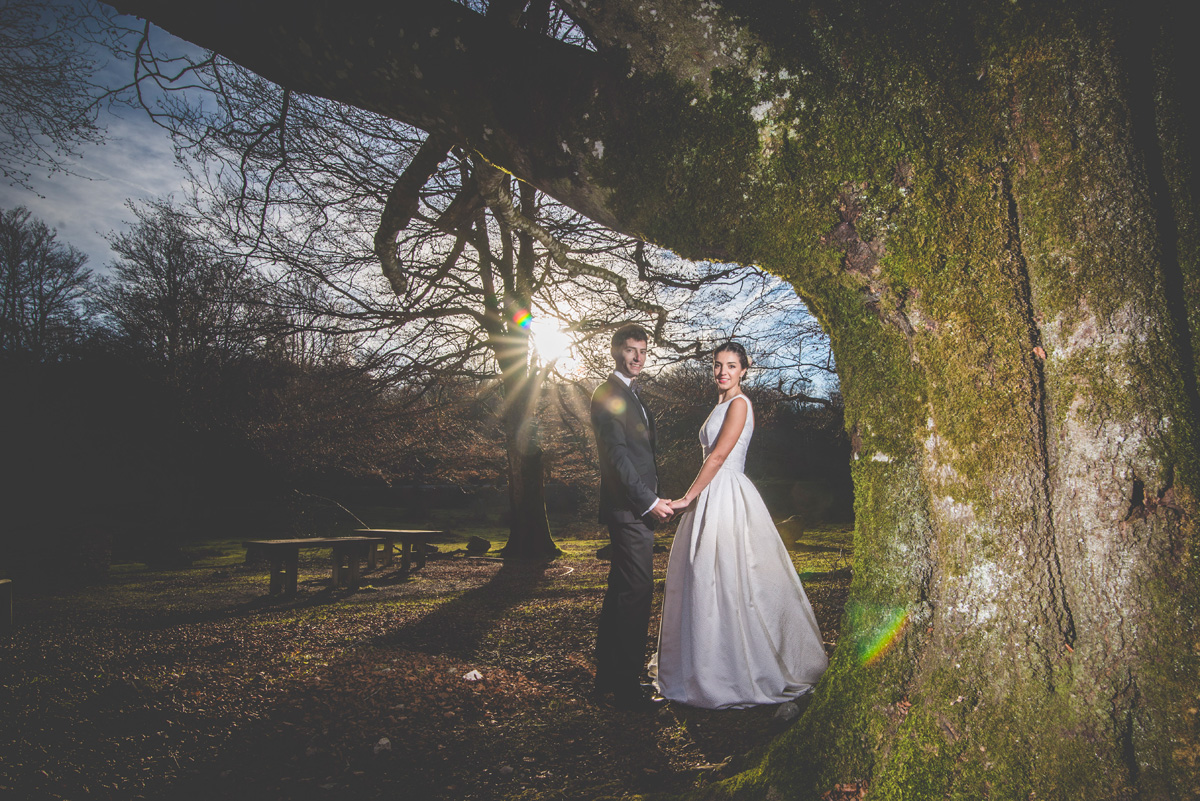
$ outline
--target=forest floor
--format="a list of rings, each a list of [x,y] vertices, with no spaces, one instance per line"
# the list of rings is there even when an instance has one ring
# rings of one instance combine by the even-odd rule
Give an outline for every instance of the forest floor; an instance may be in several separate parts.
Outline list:
[[[268,597],[266,568],[243,565],[244,551],[234,540],[195,545],[190,569],[155,570],[141,564],[114,564],[107,583],[70,592],[15,597],[15,632],[0,656],[0,796],[17,799],[461,799],[541,801],[682,792],[733,775],[748,753],[765,745],[787,728],[770,707],[708,712],[672,704],[653,714],[620,711],[592,699],[592,643],[609,564],[595,557],[600,539],[564,539],[562,557],[543,563],[512,563],[445,553],[407,576],[395,571],[370,573],[359,591],[331,590],[326,553],[301,561],[299,594],[286,600]],[[835,646],[850,578],[848,528],[807,532],[791,549],[829,648]],[[668,555],[656,554],[656,616]]]

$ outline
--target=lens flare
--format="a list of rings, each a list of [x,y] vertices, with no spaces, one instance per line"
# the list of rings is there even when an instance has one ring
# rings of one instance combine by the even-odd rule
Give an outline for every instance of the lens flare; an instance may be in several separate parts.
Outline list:
[[[525,309],[521,309],[513,315],[513,322],[523,328],[528,329],[532,322],[533,318],[529,310]]]
[[[609,412],[615,416],[619,416],[624,413],[627,407],[625,399],[615,392],[610,389],[611,385],[603,384],[599,390],[596,400],[606,408]]]
[[[873,635],[862,641],[859,646],[859,656],[861,663],[865,666],[870,666],[880,659],[901,637],[907,626],[909,617],[907,609],[894,609],[888,614],[884,618],[874,630]]]

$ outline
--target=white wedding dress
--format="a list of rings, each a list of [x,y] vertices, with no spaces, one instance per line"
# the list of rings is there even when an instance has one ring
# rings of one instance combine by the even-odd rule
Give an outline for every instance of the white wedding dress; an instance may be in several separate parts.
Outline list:
[[[716,441],[730,403],[747,403],[747,419],[739,439],[714,479],[681,518],[670,552],[658,650],[648,670],[660,694],[669,699],[705,709],[782,703],[809,691],[827,667],[827,659],[816,619],[795,568],[758,491],[744,473],[746,452],[753,432],[753,410],[745,396],[739,395],[713,408],[699,435],[706,458]]]

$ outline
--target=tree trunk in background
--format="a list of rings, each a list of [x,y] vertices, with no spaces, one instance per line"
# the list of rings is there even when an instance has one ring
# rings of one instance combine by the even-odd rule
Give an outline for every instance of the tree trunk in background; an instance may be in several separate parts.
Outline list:
[[[544,466],[538,426],[537,404],[540,388],[536,367],[529,364],[528,336],[518,327],[506,336],[506,346],[497,349],[497,360],[502,372],[505,397],[503,416],[508,464],[509,502],[509,538],[501,553],[506,558],[553,558],[560,553],[551,533],[545,505]]]
[[[855,453],[856,573],[838,648],[808,712],[748,772],[705,792],[709,797],[819,798],[840,783],[863,783],[875,799],[1200,798],[1200,638],[1197,631],[1197,333],[1200,329],[1195,129],[1190,118],[1197,49],[1167,3],[993,3],[731,0],[698,5],[677,0],[562,0],[595,42],[595,53],[512,34],[453,3],[434,1],[382,10],[361,0],[341,0],[334,15],[312,0],[222,29],[212,5],[130,0],[121,4],[283,82],[447,133],[586,214],[690,256],[754,262],[791,281],[832,336]],[[392,41],[374,34],[404,28]]]

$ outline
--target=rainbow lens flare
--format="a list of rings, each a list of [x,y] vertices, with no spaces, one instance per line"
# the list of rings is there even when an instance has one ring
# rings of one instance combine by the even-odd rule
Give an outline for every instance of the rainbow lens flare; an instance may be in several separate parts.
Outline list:
[[[606,408],[609,413],[618,416],[624,413],[627,407],[625,399],[614,391],[611,391],[608,385],[602,385],[598,399],[601,404]]]
[[[531,312],[526,309],[521,309],[513,315],[513,322],[523,328],[528,329],[532,322],[533,318]]]
[[[873,635],[860,642],[859,649],[859,657],[863,666],[870,666],[880,659],[901,637],[907,627],[909,616],[907,609],[900,608],[890,611],[874,630]]]
[[[610,413],[615,416],[619,416],[625,413],[627,406],[626,401],[622,398],[614,395],[605,400],[605,404]]]

